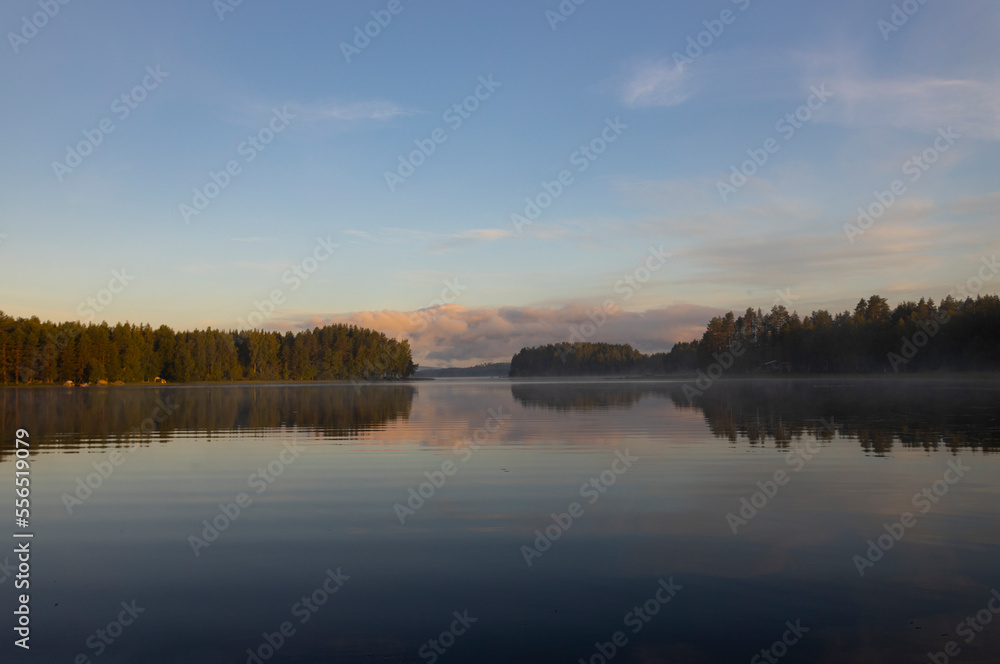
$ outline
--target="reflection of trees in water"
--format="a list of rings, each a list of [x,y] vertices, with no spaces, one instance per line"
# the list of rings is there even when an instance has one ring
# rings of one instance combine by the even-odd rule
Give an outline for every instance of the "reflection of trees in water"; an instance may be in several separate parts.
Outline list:
[[[718,382],[701,396],[694,397],[692,406],[679,386],[671,392],[672,401],[680,408],[697,408],[703,412],[713,433],[734,443],[743,435],[753,444],[763,444],[770,439],[779,447],[787,447],[793,439],[806,435],[829,439],[833,435],[821,423],[822,418],[833,422],[840,435],[857,438],[865,452],[881,455],[890,452],[897,441],[906,449],[1000,451],[1000,390],[992,383],[951,383],[920,381],[896,382],[870,381],[828,382],[807,380],[775,380]]]
[[[511,385],[512,395],[521,405],[527,407],[544,408],[561,411],[586,410],[628,409],[633,407],[646,395],[657,393],[665,397],[670,395],[670,390],[665,385],[620,384],[609,382],[596,382],[594,383],[515,383]]]
[[[150,388],[74,388],[0,389],[0,430],[11,432],[18,428],[28,429],[34,446],[44,440],[47,447],[74,448],[131,442],[137,437],[164,440],[177,434],[212,435],[282,428],[303,428],[318,431],[327,437],[350,437],[365,431],[379,428],[399,418],[409,418],[416,389],[407,385],[368,384],[358,387],[343,385],[296,386],[292,385],[259,386]],[[162,412],[162,403],[168,406],[177,403],[177,409],[153,428],[149,419]],[[0,446],[0,460],[10,453],[12,443],[5,438]],[[142,432],[144,419],[146,432]]]

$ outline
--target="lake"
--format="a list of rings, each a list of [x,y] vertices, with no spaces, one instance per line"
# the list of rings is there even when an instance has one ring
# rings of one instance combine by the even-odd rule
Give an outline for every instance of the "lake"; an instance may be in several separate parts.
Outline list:
[[[3,648],[36,662],[240,663],[249,662],[996,662],[1000,637],[1000,383],[986,380],[803,379],[723,381],[696,395],[679,382],[608,380],[565,382],[452,379],[355,387],[349,384],[0,389],[1,475],[13,478],[15,429],[28,430],[31,444],[31,654],[13,648],[8,607]],[[3,597],[13,597],[12,548],[0,554]]]

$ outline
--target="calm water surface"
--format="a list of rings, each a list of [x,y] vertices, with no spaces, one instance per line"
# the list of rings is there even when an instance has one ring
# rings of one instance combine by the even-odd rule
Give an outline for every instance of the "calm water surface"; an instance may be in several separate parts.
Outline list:
[[[612,381],[566,383],[442,380],[385,386],[306,385],[0,390],[3,478],[13,477],[13,431],[24,426],[32,440],[32,651],[24,661],[117,663],[372,662],[749,662],[764,649],[781,662],[926,662],[953,641],[961,663],[997,662],[1000,643],[1000,598],[1000,500],[1000,384],[984,381],[905,382],[807,380],[721,383],[689,402],[680,383]],[[143,610],[123,630],[115,626],[124,602]],[[2,596],[11,599],[13,581],[0,570]],[[8,611],[3,652],[14,653]],[[895,525],[909,511],[910,526]]]

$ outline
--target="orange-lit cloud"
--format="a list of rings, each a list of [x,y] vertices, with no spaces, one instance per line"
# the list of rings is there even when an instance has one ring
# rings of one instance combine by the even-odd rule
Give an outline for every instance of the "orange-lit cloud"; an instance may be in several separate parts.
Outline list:
[[[313,316],[303,321],[285,321],[295,327],[308,327],[339,323],[353,324],[378,330],[390,336],[409,339],[413,348],[415,361],[426,366],[467,365],[489,361],[508,361],[520,348],[570,340],[574,330],[583,330],[579,333],[586,341],[628,343],[646,352],[668,350],[674,343],[700,337],[708,320],[719,313],[719,309],[690,305],[678,305],[639,312],[621,312],[608,316],[603,324],[595,325],[602,320],[599,307],[574,304],[559,308],[514,307],[492,308],[472,308],[451,304],[413,312],[391,311],[366,311],[328,316]]]

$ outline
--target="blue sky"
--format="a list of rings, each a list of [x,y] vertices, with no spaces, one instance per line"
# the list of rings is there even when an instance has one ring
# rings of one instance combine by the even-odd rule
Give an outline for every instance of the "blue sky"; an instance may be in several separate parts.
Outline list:
[[[412,340],[423,364],[463,364],[507,357],[523,345],[563,340],[610,301],[612,314],[586,337],[660,350],[695,336],[714,312],[751,306],[769,309],[782,292],[789,308],[842,310],[876,291],[894,301],[929,295],[940,299],[997,252],[1000,115],[1000,6],[991,1],[904,3],[913,15],[894,13],[893,2],[585,2],[557,23],[560,2],[435,3],[412,0],[345,3],[244,1],[227,12],[209,0],[70,2],[42,21],[39,1],[11,0],[0,8],[3,148],[0,152],[0,307],[8,314],[56,320],[100,319],[195,327],[294,329],[327,321],[357,321]],[[563,173],[573,179],[531,224],[516,226],[511,220]],[[896,180],[903,191],[862,234],[844,230]],[[418,147],[435,148],[411,174],[390,188],[385,177]],[[345,49],[374,17],[392,19],[347,59]],[[182,213],[213,180],[229,181],[199,214]],[[89,138],[100,143],[71,170],[53,165]],[[641,272],[651,248],[671,256],[656,271]],[[121,293],[100,293],[122,268],[130,279]],[[743,167],[752,177],[729,179],[754,153],[762,163]],[[619,286],[625,276],[639,274],[641,288]],[[910,160],[925,153],[935,161],[916,168]],[[472,107],[458,125],[455,103]],[[577,151],[595,141],[592,161]],[[805,121],[778,125],[797,110]],[[236,175],[219,176],[233,161]]]

